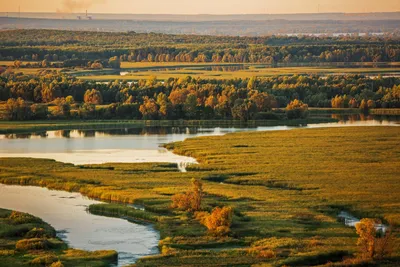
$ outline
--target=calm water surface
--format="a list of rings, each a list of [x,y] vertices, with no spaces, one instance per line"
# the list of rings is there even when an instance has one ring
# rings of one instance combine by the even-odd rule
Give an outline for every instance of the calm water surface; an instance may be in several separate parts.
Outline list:
[[[115,250],[119,252],[118,266],[126,265],[134,262],[140,257],[158,253],[158,249],[159,233],[150,225],[144,225],[134,224],[122,219],[112,218],[89,214],[86,210],[89,205],[101,202],[88,199],[77,193],[73,193],[61,191],[55,191],[44,188],[28,186],[12,186],[0,184],[0,207],[2,208],[29,213],[42,219],[53,226],[57,231],[59,236],[68,243],[71,247],[90,251],[101,250]]]
[[[353,126],[399,126],[398,121],[380,120],[375,119],[361,120],[347,118],[337,123],[313,124],[298,127],[286,126],[274,126],[251,128],[206,128],[152,127],[137,129],[123,129],[95,131],[91,130],[73,130],[51,131],[33,134],[18,134],[0,135],[0,158],[9,157],[24,157],[53,159],[61,162],[77,164],[95,164],[119,162],[124,163],[157,162],[176,163],[180,166],[197,162],[193,158],[176,155],[160,146],[167,143],[179,141],[200,136],[223,135],[227,133],[249,131],[275,131],[302,128],[340,127]]]

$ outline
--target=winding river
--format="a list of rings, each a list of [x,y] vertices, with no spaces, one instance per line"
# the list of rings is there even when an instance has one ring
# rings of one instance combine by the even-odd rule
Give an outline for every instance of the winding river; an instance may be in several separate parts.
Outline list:
[[[0,159],[6,157],[25,157],[54,159],[63,162],[77,164],[99,164],[109,162],[162,162],[177,163],[182,172],[187,164],[197,163],[195,159],[176,155],[159,146],[165,143],[180,141],[199,136],[222,135],[233,132],[248,131],[270,131],[289,130],[299,128],[345,127],[350,126],[400,126],[396,121],[373,119],[371,120],[343,120],[337,123],[313,124],[298,127],[282,126],[275,126],[252,128],[176,128],[171,127],[163,128],[121,129],[94,131],[88,130],[74,130],[50,131],[41,133],[0,135]],[[87,207],[92,204],[101,202],[88,199],[79,194],[60,191],[52,191],[44,188],[0,185],[0,208],[4,208],[26,212],[39,217],[53,226],[58,232],[60,237],[75,249],[94,250],[115,249],[119,254],[118,266],[134,263],[139,257],[158,253],[159,234],[151,225],[142,225],[131,223],[125,220],[93,215],[87,212]]]

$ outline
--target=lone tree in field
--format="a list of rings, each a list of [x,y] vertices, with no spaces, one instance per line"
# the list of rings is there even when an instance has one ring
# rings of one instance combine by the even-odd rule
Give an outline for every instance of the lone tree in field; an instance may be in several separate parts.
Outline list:
[[[177,194],[172,197],[172,208],[176,208],[181,210],[190,211],[195,212],[193,211],[198,211],[201,209],[201,205],[203,197],[203,191],[202,182],[198,179],[192,179],[192,189],[182,194]]]
[[[377,232],[376,227],[377,224],[380,224],[380,221],[371,219],[361,219],[360,223],[356,224],[356,230],[359,237],[357,243],[360,249],[360,256],[365,260],[380,260],[391,255],[393,248],[393,236],[390,228],[385,233]]]

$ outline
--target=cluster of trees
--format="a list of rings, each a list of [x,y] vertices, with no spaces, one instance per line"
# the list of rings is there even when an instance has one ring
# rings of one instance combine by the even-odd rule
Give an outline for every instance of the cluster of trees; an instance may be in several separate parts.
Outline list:
[[[257,119],[277,119],[276,115],[269,112],[275,108],[288,108],[288,118],[298,118],[306,116],[308,107],[360,108],[365,110],[372,108],[400,108],[400,79],[393,77],[372,79],[356,75],[319,77],[320,76],[281,76],[260,78],[225,80],[205,80],[191,77],[181,78],[171,78],[165,81],[158,81],[156,77],[132,83],[113,81],[105,84],[79,80],[53,71],[44,71],[37,76],[29,76],[6,71],[0,75],[0,102],[20,98],[30,104],[44,104],[56,106],[70,105],[71,117],[108,119],[112,118],[149,119],[238,119],[242,120]],[[9,119],[22,119],[22,116],[10,115]],[[69,112],[59,112],[58,115],[67,114]]]
[[[400,43],[398,37],[303,37],[290,36],[246,37],[228,37],[181,35],[91,32],[79,32],[36,30],[17,30],[12,32],[0,32],[0,60],[42,61],[53,62],[64,67],[79,66],[98,68],[112,65],[107,61],[111,58],[117,58],[121,61],[138,62],[198,62],[261,63],[273,64],[278,63],[321,62],[389,62],[400,61]]]

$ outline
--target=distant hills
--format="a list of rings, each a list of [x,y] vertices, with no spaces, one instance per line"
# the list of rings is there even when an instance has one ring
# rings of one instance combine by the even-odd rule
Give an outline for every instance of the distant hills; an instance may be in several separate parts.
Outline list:
[[[320,35],[361,34],[389,34],[400,35],[400,12],[388,12],[384,13],[329,13],[307,14],[263,14],[241,15],[170,15],[166,14],[158,15],[134,14],[92,14],[78,13],[74,14],[56,13],[0,13],[0,29],[47,29],[125,32],[129,31],[142,32],[153,32],[171,34],[231,35],[252,36],[279,34],[293,34],[297,35],[308,34]]]
[[[204,21],[236,21],[247,20],[252,21],[275,20],[346,20],[400,20],[400,12],[384,12],[382,13],[320,13],[298,14],[248,14],[226,15],[210,15],[206,14],[192,15],[153,14],[112,14],[90,13],[88,14],[97,20],[128,20],[161,21],[191,21],[195,22]],[[21,15],[21,18],[60,19],[76,19],[78,16],[85,19],[86,13],[23,13],[11,12],[9,13],[0,13],[0,17],[13,17],[17,18]]]

